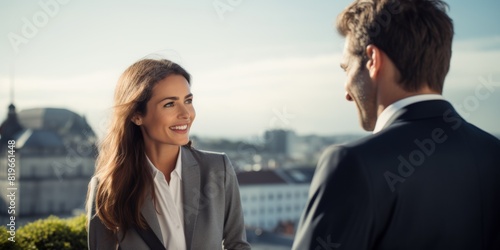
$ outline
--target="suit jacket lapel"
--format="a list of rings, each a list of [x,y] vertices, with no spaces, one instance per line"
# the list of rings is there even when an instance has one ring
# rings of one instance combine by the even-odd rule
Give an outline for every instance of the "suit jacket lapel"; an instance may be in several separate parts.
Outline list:
[[[181,157],[182,163],[182,192],[184,212],[184,227],[186,242],[187,249],[191,249],[193,234],[195,227],[197,218],[199,211],[199,204],[201,192],[200,185],[200,174],[199,165],[192,152],[188,149],[184,147],[181,147],[182,153]]]
[[[148,192],[147,198],[144,203],[141,210],[141,213],[149,226],[158,238],[164,244],[165,244],[164,239],[163,239],[161,230],[156,213],[156,210],[154,206],[153,199],[151,198],[151,194],[152,193]]]

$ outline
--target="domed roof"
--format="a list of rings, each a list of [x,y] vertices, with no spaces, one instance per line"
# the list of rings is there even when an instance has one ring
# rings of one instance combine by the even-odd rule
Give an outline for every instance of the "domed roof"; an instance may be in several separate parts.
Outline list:
[[[36,108],[24,110],[16,114],[14,105],[10,105],[8,118],[0,127],[1,141],[12,139],[17,140],[17,148],[29,148],[33,149],[48,148],[68,148],[80,147],[83,145],[95,145],[96,141],[95,134],[87,122],[85,118],[67,109],[55,108]]]
[[[85,133],[86,136],[96,136],[84,118],[70,110],[58,108],[34,108],[32,109],[23,110],[18,113],[18,120],[24,128],[35,130],[45,130],[54,131],[61,135]]]
[[[55,133],[56,132],[45,130],[36,130],[26,129],[19,135],[17,139],[17,143],[16,147],[21,148],[25,147],[36,148],[54,148],[59,147],[63,148],[64,146],[63,142],[60,136]]]

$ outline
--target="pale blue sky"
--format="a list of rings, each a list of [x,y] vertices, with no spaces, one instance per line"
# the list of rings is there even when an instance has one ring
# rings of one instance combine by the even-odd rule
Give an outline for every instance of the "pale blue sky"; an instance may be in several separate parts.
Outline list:
[[[45,11],[42,3],[55,3],[55,0],[30,1],[24,0],[0,3],[0,120],[5,119],[9,97],[10,74],[15,67],[15,104],[20,110],[35,107],[62,107],[85,115],[97,133],[101,134],[112,103],[112,96],[116,81],[126,67],[148,54],[155,53],[168,57],[180,63],[192,74],[197,116],[192,133],[205,136],[245,137],[261,133],[269,128],[284,127],[293,129],[300,134],[332,134],[361,132],[355,106],[344,99],[344,74],[338,66],[344,42],[337,34],[333,26],[336,15],[351,2],[346,0],[326,1],[228,1],[236,4],[220,16],[214,8],[213,2],[228,4],[227,0],[216,1],[210,0],[183,1],[159,0],[133,1],[92,1],[70,0],[56,8],[52,7]],[[500,0],[463,1],[448,1],[456,32],[451,70],[446,82],[444,96],[457,106],[462,105],[461,113],[473,123],[492,133],[500,134],[500,68],[497,61],[500,56]],[[37,18],[40,26],[35,34],[13,47],[8,37],[14,34],[23,37],[24,18],[30,22]],[[492,90],[489,96],[475,103],[470,101],[476,96],[474,90],[488,79]]]

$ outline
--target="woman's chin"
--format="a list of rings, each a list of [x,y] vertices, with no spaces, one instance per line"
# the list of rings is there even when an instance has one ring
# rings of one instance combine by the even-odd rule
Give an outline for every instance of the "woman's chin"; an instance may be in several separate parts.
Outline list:
[[[183,146],[189,143],[190,139],[189,141],[189,137],[184,138],[186,139],[179,140],[177,144],[180,146]]]

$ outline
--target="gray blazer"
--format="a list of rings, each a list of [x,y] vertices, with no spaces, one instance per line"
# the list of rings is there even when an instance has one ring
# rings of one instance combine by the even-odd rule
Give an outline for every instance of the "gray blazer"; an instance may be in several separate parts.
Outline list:
[[[192,148],[182,147],[182,178],[185,234],[187,250],[206,249],[210,250],[227,249],[250,249],[250,245],[246,240],[246,235],[237,179],[233,168],[226,154],[200,151]],[[95,190],[98,180],[94,177],[89,184],[89,203],[87,208],[89,221],[88,226],[88,243],[89,249],[117,249],[117,242],[122,250],[136,250],[149,249],[137,232],[132,228],[127,231],[126,237],[118,243],[116,239],[122,239],[123,231],[116,235],[106,228],[97,215],[92,212],[92,208],[95,201]],[[164,242],[152,199],[150,194],[142,207],[141,212],[149,226],[159,239]]]

